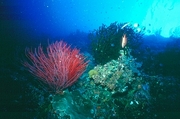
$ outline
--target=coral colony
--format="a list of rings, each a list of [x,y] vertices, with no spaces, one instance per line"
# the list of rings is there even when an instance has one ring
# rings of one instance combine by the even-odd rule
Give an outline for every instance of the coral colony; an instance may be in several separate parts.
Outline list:
[[[38,47],[38,50],[35,50],[35,52],[29,51],[31,50],[26,50],[26,56],[29,58],[30,62],[26,62],[25,61],[24,66],[28,67],[30,72],[39,78],[43,83],[48,84],[49,87],[51,91],[56,92],[56,93],[61,92],[65,89],[70,86],[77,81],[77,79],[81,76],[85,69],[87,64],[87,62],[85,62],[85,58],[84,56],[80,54],[78,49],[71,49],[65,42],[61,41],[60,42],[56,42],[52,44],[47,47],[47,53],[46,55],[41,46]]]
[[[88,119],[123,118],[143,118],[150,109],[151,101],[149,80],[157,77],[148,76],[142,73],[139,69],[143,63],[138,63],[131,53],[141,44],[142,32],[136,32],[132,25],[128,24],[121,24],[113,23],[107,27],[104,25],[94,32],[89,34],[89,39],[91,40],[92,56],[86,53],[89,61],[86,60],[86,57],[81,54],[78,49],[72,49],[67,44],[62,41],[53,43],[47,47],[47,51],[45,53],[40,45],[33,53],[31,50],[26,50],[26,55],[30,61],[24,63],[24,66],[28,67],[30,72],[34,74],[37,77],[53,91],[49,96],[45,96],[46,91],[39,94],[34,94],[44,98],[40,101],[39,108],[44,115],[40,115],[39,117],[46,117],[54,119],[60,119],[64,118],[73,119],[81,118],[82,119]]]
[[[143,30],[139,32],[136,31],[136,28],[129,24],[131,23],[119,24],[116,22],[111,24],[108,26],[103,25],[98,28],[100,29],[95,30],[89,34],[89,38],[91,42],[91,46],[92,54],[95,60],[95,63],[99,64],[103,64],[102,65],[113,59],[115,60],[119,57],[119,53],[117,53],[121,50],[124,50],[124,52],[127,52],[128,47],[132,49],[132,52],[136,51],[136,50],[142,43]],[[127,44],[126,47],[124,47],[125,45],[123,44]],[[128,39],[128,42],[126,42],[127,40],[125,39]]]

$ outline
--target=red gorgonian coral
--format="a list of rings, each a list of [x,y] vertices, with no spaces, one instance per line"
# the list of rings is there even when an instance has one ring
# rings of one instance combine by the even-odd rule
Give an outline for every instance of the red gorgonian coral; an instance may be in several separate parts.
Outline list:
[[[76,48],[72,49],[66,43],[62,41],[58,42],[56,41],[55,43],[51,44],[47,47],[47,52],[44,52],[42,47],[40,46],[39,45],[38,49],[33,52],[32,50],[27,49],[26,51],[26,55],[28,58],[30,62],[26,61],[22,64],[24,64],[24,66],[28,67],[30,72],[36,76],[43,82],[46,84],[48,84],[51,89],[57,93],[63,91],[63,89],[64,89],[70,86],[77,81],[77,80],[82,74],[84,72],[88,62],[82,54],[79,53],[81,52],[77,49]]]

